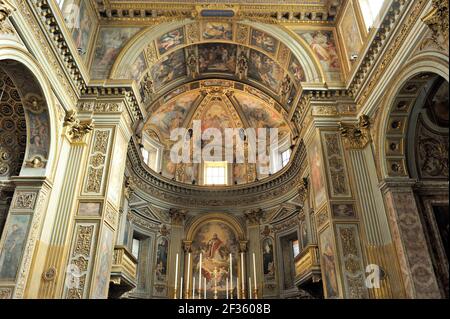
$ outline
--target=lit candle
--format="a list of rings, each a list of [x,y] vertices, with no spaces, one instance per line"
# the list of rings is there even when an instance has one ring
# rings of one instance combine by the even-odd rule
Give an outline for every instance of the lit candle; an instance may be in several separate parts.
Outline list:
[[[256,268],[255,253],[253,253],[253,265],[254,281],[254,285],[256,291],[257,288],[257,283]]]
[[[242,284],[241,288],[244,289],[245,289],[244,268],[244,255],[242,251],[241,254],[241,272]]]
[[[232,255],[231,253],[229,254],[230,266],[229,264],[230,270],[230,289],[232,295],[233,293],[233,274],[232,259]]]
[[[229,284],[228,285],[229,281],[227,277],[226,282],[226,299],[229,299],[229,291],[228,293],[229,286],[228,288]]]
[[[204,277],[204,299],[206,299],[206,277]]]
[[[195,278],[196,280],[195,276],[193,279],[192,292],[192,299],[195,299]]]
[[[249,299],[252,299],[252,288],[251,283],[251,279],[249,276],[249,289],[248,291]]]
[[[198,285],[199,293],[200,294],[201,289],[201,285],[202,279],[201,281],[202,269],[202,253],[200,253],[199,268],[198,281],[199,281]],[[199,294],[199,299],[201,299],[201,297]]]
[[[183,276],[181,276],[180,287],[180,299],[183,299]]]
[[[189,253],[188,256],[187,274],[186,293],[190,292],[189,291],[190,277],[190,267],[191,257],[191,253]]]

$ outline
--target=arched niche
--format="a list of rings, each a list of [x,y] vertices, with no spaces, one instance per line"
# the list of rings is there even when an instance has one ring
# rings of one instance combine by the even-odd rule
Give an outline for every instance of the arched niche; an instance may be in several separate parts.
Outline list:
[[[57,139],[56,110],[53,94],[47,79],[40,68],[29,55],[21,50],[13,48],[0,48],[0,67],[6,75],[10,78],[18,93],[20,100],[16,102],[23,106],[26,127],[26,147],[19,174],[19,176],[38,176],[52,178],[54,172],[53,167],[55,156]]]
[[[386,105],[379,119],[376,140],[376,150],[378,154],[378,161],[380,169],[380,175],[381,179],[393,177],[402,177],[407,178],[411,176],[407,166],[406,152],[408,125],[413,107],[423,87],[428,82],[428,78],[433,75],[440,76],[448,82],[449,77],[448,70],[448,65],[444,67],[441,62],[434,60],[427,60],[422,57],[408,64],[389,85],[390,88],[382,104]]]
[[[223,214],[208,214],[207,216],[196,219],[190,226],[186,236],[187,240],[190,244],[190,269],[186,270],[192,274],[191,281],[197,280],[196,288],[198,285],[198,280],[202,281],[203,291],[206,283],[206,298],[225,298],[226,293],[227,281],[230,289],[230,279],[233,278],[233,294],[237,296],[237,277],[241,278],[240,256],[242,241],[244,233],[239,223],[233,218]]]

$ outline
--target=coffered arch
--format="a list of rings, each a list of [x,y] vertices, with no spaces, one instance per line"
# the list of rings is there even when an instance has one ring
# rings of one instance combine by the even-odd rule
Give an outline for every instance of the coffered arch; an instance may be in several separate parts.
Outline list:
[[[304,70],[305,78],[302,82],[309,83],[322,83],[324,78],[320,65],[311,53],[307,45],[295,38],[282,26],[268,25],[261,23],[253,23],[251,28],[249,23],[245,21],[241,23],[230,23],[233,27],[234,35],[232,39],[226,40],[218,40],[221,42],[239,44],[257,50],[265,52],[251,41],[251,32],[255,30],[263,32],[274,39],[279,42],[285,52],[276,57],[270,56],[275,60],[286,68],[287,68],[291,58],[295,57],[299,62]],[[188,45],[211,42],[202,38],[200,34],[192,37],[187,34],[194,30],[200,31],[202,27],[200,23],[194,23],[190,20],[183,20],[183,21],[164,23],[144,29],[136,34],[123,48],[114,63],[111,69],[110,78],[117,79],[138,59],[139,55],[151,45],[160,37],[167,33],[175,30],[184,27],[186,31],[186,42],[176,48],[181,48]],[[238,38],[243,34],[239,34],[246,28],[247,34],[242,38]],[[156,58],[164,56],[156,52]]]

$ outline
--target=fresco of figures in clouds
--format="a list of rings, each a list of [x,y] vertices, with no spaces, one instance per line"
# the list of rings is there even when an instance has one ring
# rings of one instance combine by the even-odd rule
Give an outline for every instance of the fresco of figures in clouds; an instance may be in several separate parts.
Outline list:
[[[202,35],[204,40],[232,40],[232,25],[231,23],[219,22],[207,22],[203,24],[203,31]]]
[[[281,83],[282,83],[284,75],[284,70],[273,60],[261,52],[252,49],[250,52],[250,57],[248,65],[248,77],[261,82],[269,87],[273,91],[277,93],[279,92]]]
[[[340,25],[340,29],[344,42],[347,55],[345,59],[350,60],[350,56],[353,54],[358,54],[361,50],[363,43],[357,23],[353,6],[350,2],[345,11]],[[356,60],[352,61],[355,62]]]
[[[251,40],[251,45],[256,46],[262,49],[268,53],[272,55],[276,53],[278,47],[279,41],[273,37],[264,32],[254,29],[252,29]]]
[[[95,51],[91,68],[91,79],[101,79],[108,78],[110,70],[121,50],[127,42],[133,36],[141,29],[133,27],[128,28],[110,28],[106,27],[99,30]]]
[[[162,55],[167,52],[185,43],[185,39],[183,26],[179,28],[166,33],[159,37],[156,41],[159,54]]]
[[[320,63],[324,72],[325,72],[328,80],[333,81],[341,81],[341,69],[338,52],[333,31],[329,30],[320,30],[312,31],[296,30],[295,32],[299,35],[305,40]]]
[[[282,115],[276,111],[271,107],[262,102],[256,98],[244,93],[236,92],[235,95],[236,101],[238,102],[242,109],[250,126],[251,127],[256,129],[260,128],[264,128],[268,129],[273,128],[279,128],[279,139],[289,133],[289,128],[286,123]]]
[[[169,139],[171,130],[177,128],[182,127],[187,115],[194,104],[198,96],[198,92],[192,91],[191,92],[181,95],[175,98],[169,102],[163,105],[154,112],[149,120],[146,125],[154,127],[160,134],[161,138],[165,139]]]

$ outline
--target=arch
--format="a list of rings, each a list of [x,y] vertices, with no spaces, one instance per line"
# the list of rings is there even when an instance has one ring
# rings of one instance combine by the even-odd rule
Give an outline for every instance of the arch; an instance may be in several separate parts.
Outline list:
[[[43,96],[43,101],[42,101],[44,109],[48,114],[48,130],[49,138],[47,152],[47,157],[45,160],[45,165],[39,165],[36,167],[27,167],[23,166],[20,175],[27,175],[51,177],[55,163],[57,146],[57,109],[52,91],[51,86],[44,72],[31,55],[20,47],[12,46],[5,47],[0,47],[0,61],[4,69],[5,62],[10,61],[16,65],[19,70],[28,74],[27,78],[34,79],[35,85],[41,92]],[[27,143],[27,148],[25,156],[25,160],[32,160],[29,150],[29,139]],[[27,119],[27,131],[29,132],[30,128],[30,124]]]
[[[212,221],[221,222],[225,224],[231,228],[235,232],[236,238],[240,241],[245,240],[245,234],[244,230],[242,226],[239,222],[236,217],[227,214],[221,213],[213,213],[209,214],[205,214],[196,218],[190,223],[186,232],[186,240],[191,241],[193,240],[197,232],[203,224],[207,223]]]
[[[305,82],[309,82],[322,83],[324,78],[322,70],[313,56],[309,48],[305,44],[294,37],[287,30],[271,25],[270,26],[260,23],[255,23],[251,25],[247,22],[233,22],[235,26],[239,24],[247,27],[249,31],[253,28],[258,29],[277,39],[281,43],[285,45],[290,53],[299,60],[305,72],[306,79]],[[139,32],[130,40],[126,44],[122,49],[115,61],[110,72],[110,77],[115,78],[124,70],[134,63],[138,57],[147,47],[151,43],[164,34],[181,27],[198,24],[201,22],[194,22],[191,20],[184,20],[184,21],[165,23],[158,25],[158,31],[156,32],[153,26],[145,29]],[[250,45],[248,38],[246,43],[237,41],[220,41],[226,43],[232,43],[237,44],[261,51],[260,48]],[[179,49],[189,45],[213,42],[204,40],[198,39],[176,47]],[[165,53],[174,52],[171,50]],[[275,61],[276,57],[271,56]]]
[[[448,63],[434,55],[422,55],[412,59],[401,71],[396,78],[392,79],[387,87],[390,87],[383,102],[387,107],[383,108],[383,112],[380,117],[379,122],[377,145],[378,160],[381,173],[381,178],[398,177],[409,177],[409,173],[407,169],[405,140],[408,130],[407,125],[412,106],[409,104],[404,106],[404,109],[399,110],[396,102],[402,89],[407,85],[409,81],[422,74],[437,74],[449,82],[449,76]],[[399,127],[393,131],[388,128],[394,124]]]

